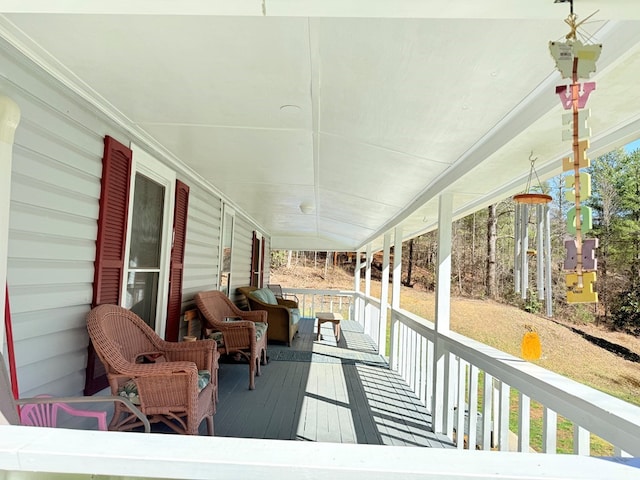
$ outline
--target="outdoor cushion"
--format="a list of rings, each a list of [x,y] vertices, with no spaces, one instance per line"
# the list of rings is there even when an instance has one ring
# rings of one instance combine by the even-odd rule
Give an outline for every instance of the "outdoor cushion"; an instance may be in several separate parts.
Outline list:
[[[291,308],[289,309],[291,322],[293,324],[297,324],[300,318],[300,313],[298,308]]]
[[[267,330],[268,324],[264,322],[254,322],[256,330],[256,340],[259,341]],[[215,340],[219,349],[224,347],[224,343],[223,332],[215,331],[207,336],[207,338]]]
[[[249,294],[256,299],[264,303],[277,306],[278,302],[274,294],[270,289],[266,288],[262,288],[253,291]]]
[[[256,334],[256,340],[259,341],[266,332],[267,330],[268,324],[264,322],[255,322]]]
[[[121,396],[129,399],[133,405],[140,405],[140,400],[139,398],[137,385],[134,379],[131,379],[119,388],[118,393]],[[198,392],[200,392],[210,383],[211,379],[211,373],[207,370],[199,370],[198,373]]]
[[[225,346],[224,345],[224,338],[222,333],[223,332],[215,331],[208,335],[209,340],[210,339],[216,340],[217,348],[220,349]]]

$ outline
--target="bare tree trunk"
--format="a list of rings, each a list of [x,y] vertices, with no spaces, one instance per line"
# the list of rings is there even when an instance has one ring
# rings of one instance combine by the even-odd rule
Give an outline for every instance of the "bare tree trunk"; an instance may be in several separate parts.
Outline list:
[[[408,262],[407,277],[405,285],[409,287],[411,287],[412,268],[413,264],[414,244],[414,240],[410,238],[409,243],[409,257]]]
[[[497,224],[496,205],[495,204],[488,206],[487,230],[487,253],[486,276],[486,296],[489,298],[494,299],[496,295],[496,256],[497,234]]]
[[[293,251],[291,250],[288,251],[287,262],[287,268],[291,268],[292,259],[292,255]]]
[[[324,278],[327,279],[328,274],[328,270],[330,262],[330,257],[331,259],[329,252],[327,251],[326,253],[324,271]]]

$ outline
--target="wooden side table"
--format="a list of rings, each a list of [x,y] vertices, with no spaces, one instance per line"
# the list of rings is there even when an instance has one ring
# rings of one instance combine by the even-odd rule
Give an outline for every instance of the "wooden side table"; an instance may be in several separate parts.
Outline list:
[[[321,327],[322,323],[329,322],[333,324],[334,332],[337,343],[340,339],[340,321],[343,319],[341,314],[337,313],[327,312],[317,312],[316,315],[318,326],[317,336],[317,340],[321,340]]]

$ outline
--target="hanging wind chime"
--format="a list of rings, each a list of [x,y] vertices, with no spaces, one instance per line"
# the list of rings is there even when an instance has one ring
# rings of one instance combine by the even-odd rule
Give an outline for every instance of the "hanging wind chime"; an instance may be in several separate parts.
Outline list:
[[[521,293],[521,299],[526,300],[529,294],[529,268],[530,258],[534,258],[537,271],[536,279],[537,295],[538,300],[544,298],[547,316],[552,316],[551,287],[551,252],[549,206],[552,196],[542,193],[543,189],[535,170],[535,160],[532,153],[530,157],[531,166],[525,192],[514,196],[515,208],[514,228],[515,232],[514,283],[516,293]],[[529,246],[530,232],[532,222],[535,227],[535,248]],[[531,184],[534,174],[538,182],[538,188],[541,193],[531,191]]]
[[[589,147],[590,128],[586,127],[591,111],[585,108],[590,95],[596,88],[595,82],[580,83],[580,79],[588,78],[594,70],[603,45],[584,43],[577,38],[578,28],[597,12],[579,22],[573,10],[573,0],[555,0],[555,3],[570,3],[570,14],[565,21],[571,29],[563,42],[549,42],[549,49],[563,78],[569,78],[572,84],[556,86],[556,92],[564,109],[569,112],[562,116],[563,125],[570,126],[561,133],[564,141],[572,141],[573,157],[563,158],[563,171],[571,173],[565,177],[565,198],[574,204],[567,214],[566,231],[575,237],[565,239],[566,257],[564,263],[568,303],[597,303],[598,297],[594,289],[597,264],[594,252],[598,245],[597,239],[582,237],[592,229],[592,213],[590,207],[580,204],[591,195],[591,180],[589,174],[580,170],[590,167],[590,162],[586,152]]]

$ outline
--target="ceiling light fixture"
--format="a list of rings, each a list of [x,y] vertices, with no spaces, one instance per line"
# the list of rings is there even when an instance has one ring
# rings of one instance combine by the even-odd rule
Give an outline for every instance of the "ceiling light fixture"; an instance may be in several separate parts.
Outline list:
[[[314,209],[313,205],[307,202],[303,202],[299,205],[300,211],[304,214],[308,214],[312,213]]]

